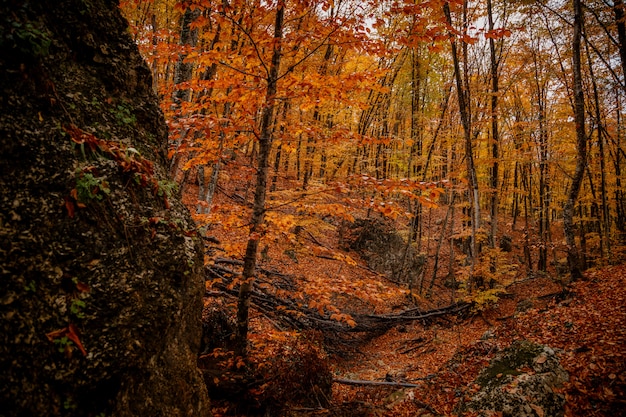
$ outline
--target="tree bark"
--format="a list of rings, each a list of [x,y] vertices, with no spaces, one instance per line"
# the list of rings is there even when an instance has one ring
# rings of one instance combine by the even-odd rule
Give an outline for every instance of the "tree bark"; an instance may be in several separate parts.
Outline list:
[[[259,153],[257,167],[257,175],[252,216],[249,236],[244,259],[244,265],[237,307],[237,323],[235,339],[235,356],[246,357],[247,353],[247,339],[248,333],[250,300],[255,273],[259,241],[263,232],[263,224],[265,213],[265,203],[267,191],[267,185],[269,166],[269,159],[272,143],[272,120],[275,107],[278,77],[282,52],[283,24],[285,7],[284,0],[279,0],[276,11],[274,34],[274,44],[271,64],[267,77],[267,90],[261,118],[261,123],[259,137]]]
[[[463,81],[458,58],[456,41],[451,36],[450,41],[456,81],[458,102],[464,135],[466,164],[467,168],[468,183],[470,195],[470,201],[472,205],[471,236],[471,259],[473,265],[478,254],[478,249],[476,239],[476,234],[477,230],[480,226],[480,212],[479,189],[476,171],[473,156],[473,150],[471,134],[471,123],[467,93],[467,86]],[[448,25],[452,28],[452,22],[449,4],[447,1],[444,5],[444,11]]]
[[[568,254],[568,265],[572,280],[582,279],[582,271],[584,267],[582,256],[576,244],[573,219],[575,206],[585,172],[587,155],[587,142],[585,130],[584,95],[582,84],[581,59],[581,42],[583,23],[581,0],[572,0],[574,13],[572,48],[574,105],[574,114],[576,134],[576,168],[567,194],[567,198],[563,210],[563,222]]]
[[[622,72],[622,76],[624,79],[622,85],[626,86],[626,19],[625,6],[622,0],[615,0],[613,3],[613,10],[615,15],[616,21],[616,25],[618,34],[619,46],[619,52],[621,60]]]
[[[491,108],[492,146],[492,155],[493,161],[491,169],[491,179],[490,184],[491,200],[490,215],[491,219],[490,238],[489,240],[491,248],[495,248],[495,242],[497,233],[498,185],[499,157],[499,144],[498,115],[497,111],[498,107],[499,82],[498,67],[498,63],[494,37],[489,37],[490,57],[490,68],[492,85]],[[490,32],[494,30],[492,6],[492,0],[487,0],[488,22]]]
[[[174,72],[174,84],[177,85],[191,80],[193,69],[193,64],[184,62],[188,54],[187,49],[196,45],[197,41],[198,33],[197,29],[190,29],[191,23],[201,14],[199,9],[192,9],[188,7],[181,18],[180,23],[180,39],[179,43],[182,50],[179,55]],[[170,175],[175,178],[178,172],[178,167],[182,157],[177,152],[187,135],[189,129],[183,129],[176,139],[174,146],[174,153],[170,162]],[[176,85],[173,97],[175,105],[179,108],[183,101],[189,101],[191,97],[191,90],[187,88],[182,88]]]

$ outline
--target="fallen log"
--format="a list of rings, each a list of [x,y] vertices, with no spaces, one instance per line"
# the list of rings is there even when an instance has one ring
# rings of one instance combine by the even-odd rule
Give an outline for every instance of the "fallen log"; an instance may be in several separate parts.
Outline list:
[[[456,303],[445,307],[424,311],[414,308],[391,314],[375,315],[354,314],[350,315],[357,325],[351,326],[346,323],[330,319],[330,315],[326,316],[320,314],[318,310],[310,308],[302,300],[298,301],[290,298],[277,295],[269,289],[280,287],[270,280],[263,280],[259,278],[254,282],[251,297],[251,305],[265,315],[271,317],[282,326],[298,330],[312,329],[342,335],[361,333],[374,334],[381,334],[396,326],[417,320],[425,321],[438,317],[460,313],[470,308],[471,304],[463,302]],[[215,296],[216,290],[232,297],[238,297],[238,290],[229,285],[234,277],[240,275],[237,271],[218,265],[210,265],[206,267],[207,276],[221,279],[214,281],[213,288],[206,296]],[[259,268],[259,272],[265,275],[271,275],[293,280],[296,278],[276,271],[263,270]],[[218,258],[219,263],[223,264],[238,265],[239,261],[222,258]]]

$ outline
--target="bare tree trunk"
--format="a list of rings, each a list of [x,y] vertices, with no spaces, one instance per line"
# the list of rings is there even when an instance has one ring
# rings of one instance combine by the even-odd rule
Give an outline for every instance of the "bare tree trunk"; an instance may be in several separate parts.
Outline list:
[[[257,175],[249,238],[247,243],[242,276],[242,282],[239,293],[237,308],[237,322],[235,340],[235,355],[244,358],[247,354],[247,341],[249,322],[249,315],[250,299],[254,281],[259,241],[265,214],[265,203],[267,191],[267,183],[269,167],[269,159],[272,142],[272,120],[275,108],[278,77],[282,52],[283,25],[285,4],[284,0],[279,0],[277,5],[274,32],[274,44],[271,64],[267,77],[267,90],[261,118],[259,141],[259,154],[257,166]]]
[[[572,51],[574,99],[574,114],[576,131],[577,157],[575,170],[563,210],[563,222],[568,254],[568,265],[572,280],[582,279],[583,259],[575,240],[575,233],[573,221],[574,209],[581,186],[586,165],[587,153],[587,142],[585,130],[584,95],[582,84],[581,61],[581,40],[583,24],[583,18],[581,0],[572,0],[574,12]]]
[[[280,126],[279,130],[282,138],[276,150],[273,168],[274,172],[271,183],[270,191],[276,191],[278,177],[282,155],[282,149],[284,138],[284,134],[285,128],[284,123]],[[282,117],[283,120],[286,120],[289,107],[289,101],[285,101],[283,106]],[[285,174],[287,174],[288,165],[288,161],[286,161],[285,166]]]
[[[530,238],[531,227],[530,225],[531,221],[530,214],[533,210],[532,203],[532,184],[531,182],[532,174],[531,170],[533,166],[529,163],[525,163],[522,167],[522,183],[524,192],[523,194],[524,220],[524,259],[527,266],[527,271],[529,274],[533,271],[533,267]]]
[[[490,217],[491,223],[489,243],[491,248],[495,248],[495,244],[497,232],[498,190],[499,151],[498,110],[499,79],[498,70],[498,62],[496,54],[495,41],[492,36],[489,38],[490,54],[490,68],[492,85],[491,106],[492,148],[492,154],[493,162],[491,170],[491,179],[490,183],[491,193],[491,208]],[[492,0],[487,0],[488,22],[490,31],[494,30],[492,7]]]
[[[622,75],[625,79],[624,83],[622,85],[626,86],[626,19],[625,6],[623,0],[613,0],[613,8],[615,16],[618,35],[619,45],[619,52],[621,60],[622,71]]]
[[[433,263],[433,269],[431,279],[428,288],[427,292],[427,296],[429,299],[432,295],[432,290],[437,276],[438,268],[438,264],[442,246],[445,236],[445,231],[450,217],[453,212],[453,208],[455,203],[455,197],[456,195],[454,191],[452,191],[449,196],[450,200],[441,228],[441,233],[439,238],[435,255]]]
[[[450,41],[456,81],[459,109],[464,133],[465,145],[465,157],[466,161],[469,186],[470,202],[472,203],[471,240],[471,261],[473,266],[478,253],[478,249],[476,239],[476,234],[477,230],[480,226],[480,212],[479,189],[475,166],[473,156],[473,150],[471,134],[471,124],[466,86],[463,81],[458,58],[456,42],[452,37]],[[444,5],[444,12],[449,26],[452,27],[452,22],[449,4],[447,1]]]
[[[198,166],[198,174],[200,183],[199,194],[199,203],[197,207],[197,214],[209,214],[211,209],[212,201],[216,191],[221,167],[221,163],[224,141],[225,140],[224,135],[220,132],[219,147],[218,145],[217,159],[214,161],[210,177],[208,181],[206,181],[204,170],[204,166]]]
[[[617,150],[614,160],[615,177],[616,185],[614,194],[616,209],[616,229],[623,235],[626,231],[626,209],[624,199],[624,194],[622,190],[622,181],[621,177],[622,173],[621,168],[621,154],[618,149],[621,149],[621,138],[622,134],[621,125],[621,111],[622,111],[620,98],[620,94],[616,90],[616,104],[617,102],[616,115],[617,128],[616,139],[616,146]]]
[[[600,237],[602,237],[600,246],[601,250],[601,256],[608,255],[610,256],[611,252],[610,209],[607,198],[606,173],[606,165],[604,151],[604,126],[601,114],[599,93],[591,59],[588,43],[586,43],[586,53],[592,86],[595,108],[595,116],[597,128],[597,137],[598,151],[600,162],[600,188],[602,211],[602,218],[600,231],[604,230]]]
[[[543,69],[539,70],[541,66],[540,59],[537,52],[533,50],[534,79],[537,103],[537,117],[539,125],[539,211],[539,236],[540,242],[538,250],[537,270],[545,272],[547,270],[548,258],[549,210],[549,193],[550,187],[548,177],[548,137],[546,111],[547,90],[544,83],[540,80],[543,78]]]
[[[180,23],[181,27],[179,44],[183,50],[179,55],[174,72],[174,84],[177,85],[191,80],[193,69],[193,64],[184,62],[188,53],[187,48],[196,46],[198,35],[198,30],[190,27],[192,22],[200,16],[200,9],[193,9],[188,7],[181,18]],[[174,146],[174,152],[170,164],[170,174],[175,180],[181,157],[177,152],[186,137],[188,133],[188,129],[184,129],[176,139]],[[183,101],[189,101],[191,96],[191,90],[177,86],[174,91],[174,102],[178,109]]]

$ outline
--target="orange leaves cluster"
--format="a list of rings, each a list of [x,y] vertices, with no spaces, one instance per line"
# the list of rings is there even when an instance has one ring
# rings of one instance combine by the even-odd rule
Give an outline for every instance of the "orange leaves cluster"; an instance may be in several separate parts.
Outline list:
[[[445,182],[438,183],[410,180],[405,178],[399,179],[378,179],[365,175],[356,178],[353,182],[353,186],[363,189],[371,189],[375,194],[374,198],[370,199],[369,206],[387,217],[394,219],[401,215],[406,213],[396,201],[399,197],[403,197],[415,201],[426,208],[436,208],[439,197],[444,191]]]
[[[84,356],[88,355],[79,338],[79,333],[77,328],[74,324],[70,324],[64,328],[47,333],[46,336],[50,342],[54,342],[61,339],[65,337],[75,345]],[[62,347],[65,353],[68,357],[71,357],[72,351],[71,345],[68,343],[63,346]]]

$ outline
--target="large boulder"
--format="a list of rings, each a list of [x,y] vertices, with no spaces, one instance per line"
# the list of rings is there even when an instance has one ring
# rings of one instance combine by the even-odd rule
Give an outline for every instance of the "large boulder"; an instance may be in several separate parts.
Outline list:
[[[389,279],[398,283],[413,284],[420,274],[425,264],[425,258],[423,254],[418,254],[414,247],[406,242],[404,238],[398,234],[392,223],[383,220],[369,219],[356,219],[353,223],[344,222],[339,229],[341,247],[345,250],[355,250],[366,262],[369,267],[379,273],[386,275]]]
[[[192,221],[165,172],[167,129],[151,88],[151,76],[129,34],[115,0],[14,1],[0,0],[0,370],[0,416],[209,416],[208,394],[195,364],[201,336],[201,299],[204,289],[203,260]]]
[[[504,417],[560,417],[564,415],[565,397],[557,391],[568,379],[568,374],[560,365],[557,357],[553,349],[528,341],[516,341],[508,348],[504,350],[494,358],[488,367],[481,372],[476,381],[481,388],[468,402],[461,404],[459,410],[461,414],[467,411],[476,412],[481,416],[490,416],[497,412]]]

